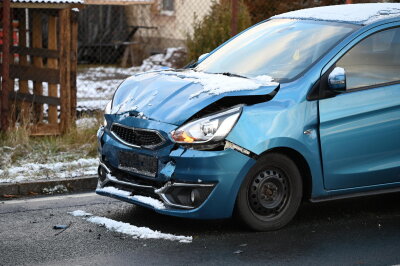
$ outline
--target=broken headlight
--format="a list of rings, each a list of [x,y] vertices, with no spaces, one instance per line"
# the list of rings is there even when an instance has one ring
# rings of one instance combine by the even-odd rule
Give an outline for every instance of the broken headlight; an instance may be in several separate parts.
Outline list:
[[[171,136],[176,143],[185,144],[206,144],[217,143],[225,139],[225,138],[230,132],[237,121],[240,115],[242,110],[242,106],[233,108],[199,119],[193,121],[186,124],[171,132]]]
[[[111,113],[111,109],[112,101],[109,101],[106,106],[104,112],[104,114],[109,114]],[[107,126],[107,122],[105,118],[103,124],[105,128]]]

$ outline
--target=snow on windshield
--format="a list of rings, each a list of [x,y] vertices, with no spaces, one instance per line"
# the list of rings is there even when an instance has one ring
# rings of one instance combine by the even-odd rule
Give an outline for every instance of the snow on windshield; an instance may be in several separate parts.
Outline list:
[[[325,20],[327,21],[344,22],[367,25],[379,20],[400,16],[400,4],[388,3],[377,3],[373,4],[362,4],[340,5],[319,7],[299,10],[285,13],[272,17],[281,19],[285,18],[298,19]]]

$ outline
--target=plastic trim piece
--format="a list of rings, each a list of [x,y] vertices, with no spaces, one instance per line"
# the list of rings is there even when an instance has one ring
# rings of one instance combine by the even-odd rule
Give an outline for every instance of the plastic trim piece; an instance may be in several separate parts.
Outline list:
[[[124,144],[131,147],[138,148],[142,148],[153,149],[162,145],[166,143],[166,141],[159,131],[150,129],[136,128],[127,126],[117,123],[113,123],[110,128],[110,132],[112,135],[114,137],[119,141]],[[159,144],[153,145],[145,145],[141,146],[132,144],[127,142],[122,139],[116,134],[114,133],[112,129],[114,125],[115,125],[129,129],[133,130],[151,132],[156,133],[161,139],[162,140]]]
[[[162,200],[167,206],[184,209],[192,209],[196,208],[192,206],[181,205],[172,203],[166,196],[165,193],[169,188],[174,187],[214,187],[216,184],[210,184],[188,183],[181,183],[175,182],[177,183],[167,182],[162,188],[157,188],[152,186],[144,185],[128,182],[118,180],[116,177],[112,176],[111,171],[104,163],[100,161],[99,164],[107,173],[105,180],[102,183],[99,179],[100,187],[104,187],[107,183],[111,182],[116,184],[128,186],[136,188],[140,188],[153,189],[154,193],[160,196]]]

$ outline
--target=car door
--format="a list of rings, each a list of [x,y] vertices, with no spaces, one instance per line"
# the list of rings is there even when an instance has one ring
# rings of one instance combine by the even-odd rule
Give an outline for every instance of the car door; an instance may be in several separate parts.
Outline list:
[[[336,66],[344,68],[346,75],[346,91],[330,98],[319,100],[320,128],[320,139],[323,165],[325,189],[331,190],[360,187],[400,182],[400,27],[395,27],[371,34],[355,45],[336,62]]]

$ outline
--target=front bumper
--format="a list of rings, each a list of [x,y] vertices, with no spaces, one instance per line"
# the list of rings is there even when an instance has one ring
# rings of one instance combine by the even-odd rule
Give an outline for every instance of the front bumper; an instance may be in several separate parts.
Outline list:
[[[129,147],[115,139],[107,130],[99,131],[99,148],[101,163],[99,174],[99,184],[96,194],[113,197],[124,201],[153,209],[159,213],[182,217],[204,219],[219,219],[231,217],[234,207],[237,194],[244,177],[255,162],[252,158],[234,150],[230,149],[218,151],[201,151],[186,149],[180,147],[176,148],[172,142],[166,144],[156,150],[151,150]],[[159,167],[155,178],[124,171],[118,168],[118,151],[144,154],[157,157]],[[173,193],[190,193],[197,188],[202,199],[200,203],[192,207],[185,204],[176,204]],[[172,130],[174,126],[157,122],[147,121],[149,128],[158,130],[168,138],[167,132]],[[147,200],[143,200],[142,196],[146,196],[163,204],[159,205]],[[110,186],[118,189],[124,193],[115,190],[106,188]],[[130,118],[131,123],[135,123],[134,118]]]

